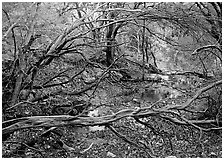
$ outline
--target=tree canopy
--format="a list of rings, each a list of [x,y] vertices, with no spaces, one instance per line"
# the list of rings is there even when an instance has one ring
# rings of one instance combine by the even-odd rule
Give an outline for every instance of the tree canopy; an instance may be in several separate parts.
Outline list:
[[[2,118],[3,157],[127,157],[167,157],[171,156],[180,157],[221,157],[222,97],[222,2],[216,2],[166,2],[98,2],[25,2],[3,2],[2,7]],[[80,144],[81,140],[85,145]]]

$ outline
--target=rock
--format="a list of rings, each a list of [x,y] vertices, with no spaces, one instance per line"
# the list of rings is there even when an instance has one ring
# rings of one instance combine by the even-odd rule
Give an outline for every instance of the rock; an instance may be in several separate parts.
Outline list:
[[[116,155],[110,152],[107,152],[107,156],[109,157],[113,157],[112,158],[116,157]]]
[[[89,130],[92,132],[105,130],[105,126],[89,126]]]

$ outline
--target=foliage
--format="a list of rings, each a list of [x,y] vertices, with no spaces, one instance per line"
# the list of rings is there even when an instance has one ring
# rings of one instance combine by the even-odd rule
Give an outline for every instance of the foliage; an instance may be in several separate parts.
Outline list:
[[[201,2],[156,3],[152,2],[101,2],[97,3],[87,2],[40,3],[4,2],[2,6],[2,79],[3,157],[130,157],[220,157],[221,136],[222,120],[222,98],[221,77],[222,45],[222,9],[220,1],[207,3]]]

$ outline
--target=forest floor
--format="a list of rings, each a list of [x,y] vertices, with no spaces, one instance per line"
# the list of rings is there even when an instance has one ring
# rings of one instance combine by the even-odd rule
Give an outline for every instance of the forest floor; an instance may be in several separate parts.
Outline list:
[[[132,118],[127,118],[118,121],[113,127],[118,132],[137,145],[135,146],[126,142],[114,134],[110,129],[106,128],[102,130],[90,131],[88,127],[66,127],[58,129],[59,132],[63,132],[63,136],[60,140],[65,144],[63,146],[58,143],[58,136],[52,133],[47,137],[38,139],[41,140],[33,146],[33,148],[27,148],[21,153],[18,149],[18,144],[3,143],[3,157],[49,158],[63,158],[61,157],[72,158],[76,157],[79,158],[146,158],[153,154],[157,158],[162,158],[172,156],[180,158],[195,158],[199,157],[203,158],[210,157],[222,157],[222,141],[221,132],[209,132],[205,133],[204,132],[199,142],[198,137],[200,133],[191,127],[175,126],[171,129],[174,131],[170,134],[165,130],[158,135],[153,134],[149,129],[142,125],[137,124]],[[26,131],[14,133],[14,138],[26,139],[28,135],[30,137],[38,134],[37,130]],[[18,150],[12,154],[8,154],[13,150]],[[34,148],[38,148],[39,152],[33,149]]]
[[[148,158],[152,156],[158,158],[171,157],[171,156],[179,158],[201,158],[216,157],[221,158],[222,154],[222,135],[221,131],[201,132],[191,126],[184,126],[176,125],[163,119],[154,116],[150,117],[147,117],[141,120],[148,123],[151,127],[147,127],[137,122],[134,118],[128,117],[119,120],[111,124],[115,132],[112,132],[111,128],[105,127],[101,128],[79,127],[68,126],[66,127],[56,128],[57,134],[52,132],[44,138],[40,136],[46,129],[40,128],[26,129],[14,132],[6,142],[3,142],[2,149],[3,157],[8,157],[45,158],[105,158]],[[103,113],[107,115],[110,110],[113,114],[125,108],[121,105],[107,109],[106,107],[98,109]],[[28,145],[27,141],[31,142],[34,138],[32,147],[28,147],[24,145],[26,147],[21,147],[21,143],[17,142],[23,142]],[[169,101],[171,103],[179,103],[183,102],[183,96],[173,102]],[[124,101],[125,97],[119,97]],[[153,132],[153,127],[156,132]],[[163,102],[167,104],[168,102]]]

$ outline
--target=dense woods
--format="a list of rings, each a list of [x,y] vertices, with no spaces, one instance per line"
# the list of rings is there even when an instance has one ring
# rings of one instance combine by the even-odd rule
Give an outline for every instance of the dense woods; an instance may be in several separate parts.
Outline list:
[[[3,2],[2,7],[2,151],[3,157],[34,157],[38,158],[63,157],[101,158],[110,157],[124,158],[165,157],[221,157],[222,149],[222,2],[171,3],[147,2],[88,2],[33,3],[23,2]]]

